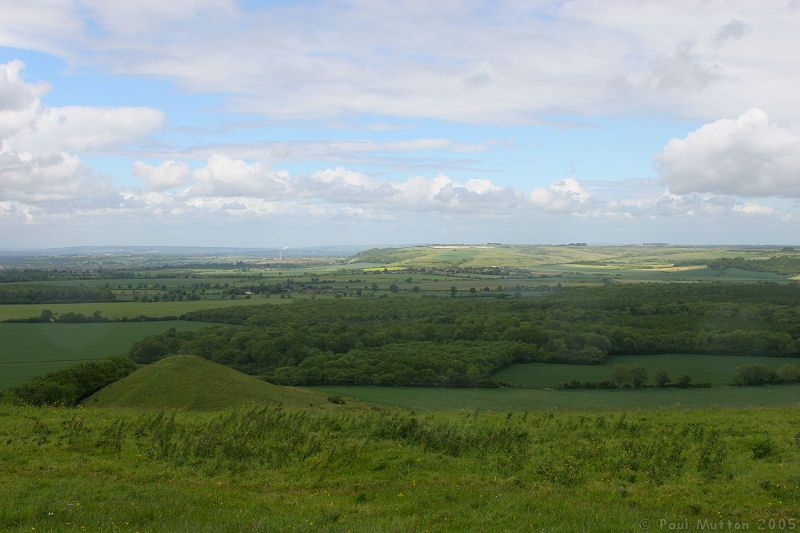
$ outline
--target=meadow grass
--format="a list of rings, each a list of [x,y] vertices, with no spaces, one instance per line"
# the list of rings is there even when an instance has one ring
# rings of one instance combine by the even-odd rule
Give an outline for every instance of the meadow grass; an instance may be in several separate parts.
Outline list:
[[[126,355],[131,344],[145,336],[162,333],[173,327],[180,330],[191,330],[203,327],[204,323],[181,321],[159,321],[155,322],[131,322],[68,324],[58,323],[36,324],[0,324],[0,389],[17,385],[33,377],[71,366],[83,360],[96,359],[109,356]]]
[[[614,365],[621,364],[643,366],[649,375],[647,383],[652,384],[657,369],[661,368],[666,369],[673,382],[686,373],[697,383],[707,382],[713,385],[733,385],[736,369],[742,365],[759,364],[772,368],[778,368],[786,364],[800,362],[798,358],[714,355],[661,354],[650,355],[610,356],[604,364],[596,365],[557,364],[551,363],[528,363],[511,365],[494,374],[495,378],[515,386],[537,388],[555,388],[561,383],[573,380],[595,382],[610,380]]]
[[[337,412],[269,407],[211,413],[165,413],[112,409],[33,408],[0,406],[0,499],[0,529],[20,531],[120,530],[131,531],[604,531],[613,532],[640,531],[643,523],[658,531],[661,522],[733,520],[755,530],[773,520],[796,520],[800,509],[800,455],[796,409],[626,411],[621,413],[571,412],[488,413],[479,411],[425,414],[371,409]]]

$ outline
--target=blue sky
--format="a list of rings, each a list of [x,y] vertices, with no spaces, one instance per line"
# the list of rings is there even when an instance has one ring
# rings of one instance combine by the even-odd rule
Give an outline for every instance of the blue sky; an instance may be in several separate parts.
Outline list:
[[[800,72],[799,10],[792,2],[653,2],[572,0],[563,2],[467,1],[432,5],[428,2],[271,2],[220,0],[143,1],[134,6],[93,0],[66,0],[56,3],[0,4],[0,248],[119,244],[236,245],[393,244],[415,242],[563,242],[796,243],[800,186],[800,115],[793,96]]]

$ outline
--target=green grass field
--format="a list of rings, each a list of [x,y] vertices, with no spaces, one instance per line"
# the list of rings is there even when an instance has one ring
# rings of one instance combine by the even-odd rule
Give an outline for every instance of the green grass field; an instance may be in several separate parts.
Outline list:
[[[648,375],[648,383],[652,385],[656,369],[665,368],[674,382],[683,374],[688,374],[695,383],[709,382],[713,385],[732,385],[737,367],[749,364],[761,364],[775,369],[788,363],[799,363],[799,358],[741,356],[665,354],[659,355],[629,356],[610,356],[603,365],[588,365],[529,363],[512,365],[496,373],[494,377],[515,386],[537,388],[555,388],[561,383],[573,380],[595,382],[611,379],[612,367],[617,364],[638,365],[646,368]]]
[[[566,391],[533,389],[470,389],[406,387],[315,387],[324,392],[357,399],[369,403],[421,410],[485,409],[502,411],[524,409],[604,410],[638,408],[645,409],[676,407],[739,407],[800,405],[800,385],[775,385],[760,387],[716,387],[705,389],[653,389],[631,390],[570,390]]]
[[[126,355],[128,349],[132,343],[148,335],[161,333],[172,327],[179,329],[199,329],[207,324],[182,321],[160,321],[154,322],[100,323],[78,324],[0,324],[0,389],[17,385],[33,377],[71,366],[79,361],[117,355]]]
[[[141,368],[124,378],[102,389],[82,402],[86,407],[118,407],[133,408],[211,410],[250,405],[278,404],[288,406],[333,406],[324,394],[312,390],[277,386],[202,358],[188,355],[179,355],[166,358]]]
[[[291,303],[292,299],[283,299],[276,297],[271,298],[259,298],[228,300],[210,300],[159,302],[127,302],[93,303],[39,304],[10,304],[0,305],[0,321],[24,319],[40,316],[42,311],[47,310],[60,314],[71,312],[91,315],[96,311],[100,311],[105,318],[116,319],[142,316],[149,317],[179,316],[184,313],[198,310],[238,306],[265,305],[278,305]]]
[[[797,411],[793,409],[627,411],[623,413],[573,412],[484,413],[475,411],[416,415],[405,412],[370,410],[339,412],[273,408],[169,415],[122,409],[23,408],[0,405],[0,499],[0,530],[9,531],[468,531],[585,531],[622,532],[671,529],[666,524],[718,523],[729,519],[754,531],[781,523],[788,530],[800,511],[800,447],[797,443]]]

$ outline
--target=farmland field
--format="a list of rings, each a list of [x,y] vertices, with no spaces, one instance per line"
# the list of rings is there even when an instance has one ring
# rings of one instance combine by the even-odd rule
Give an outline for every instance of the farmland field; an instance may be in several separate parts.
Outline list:
[[[150,317],[177,316],[188,312],[206,309],[226,307],[273,304],[277,305],[291,303],[292,299],[271,298],[261,298],[226,300],[206,300],[162,302],[63,303],[59,304],[12,304],[0,305],[0,321],[25,319],[39,316],[43,310],[48,310],[60,314],[71,312],[91,315],[96,311],[100,311],[105,318],[114,319],[129,318],[141,316]]]
[[[130,345],[145,336],[163,332],[173,327],[180,330],[198,329],[206,324],[183,321],[147,322],[68,324],[0,324],[0,339],[2,339],[2,351],[0,351],[0,389],[17,385],[33,377],[71,366],[82,360],[96,359],[108,356],[125,356]]]
[[[627,356],[610,356],[602,365],[586,365],[543,363],[527,363],[511,365],[495,374],[497,379],[518,387],[541,388],[556,388],[559,384],[573,380],[595,382],[611,379],[612,367],[617,364],[638,365],[647,369],[650,384],[657,369],[662,368],[668,371],[669,376],[674,380],[685,374],[689,375],[695,383],[707,382],[713,385],[729,385],[733,383],[736,369],[740,366],[750,364],[761,364],[775,369],[788,363],[798,363],[798,358],[710,355],[665,354],[661,355]]]
[[[779,251],[774,248],[760,247],[690,247],[668,246],[659,247],[639,246],[542,246],[520,245],[440,245],[393,249],[389,248],[368,250],[356,256],[356,260],[365,260],[395,267],[444,267],[483,268],[498,265],[531,269],[556,265],[563,266],[568,269],[579,268],[594,270],[625,270],[646,268],[651,269],[670,267],[676,262],[713,260],[719,258],[730,258],[765,259],[775,255]],[[780,254],[796,256],[797,252],[780,250]]]
[[[369,403],[419,410],[438,410],[483,409],[504,411],[533,409],[602,410],[639,408],[644,409],[676,407],[698,408],[709,407],[797,406],[800,401],[800,385],[775,385],[760,387],[717,387],[702,389],[570,390],[566,391],[533,389],[466,389],[411,387],[315,387],[319,390]]]

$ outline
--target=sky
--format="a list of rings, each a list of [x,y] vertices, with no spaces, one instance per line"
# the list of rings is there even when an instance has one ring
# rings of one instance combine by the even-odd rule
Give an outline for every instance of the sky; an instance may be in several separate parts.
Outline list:
[[[288,246],[435,243],[561,243],[800,244],[800,0],[696,0],[427,1],[139,0],[0,0],[0,250],[87,245]]]

